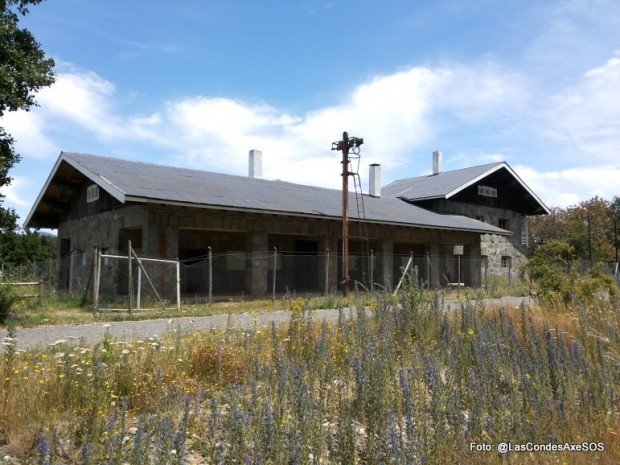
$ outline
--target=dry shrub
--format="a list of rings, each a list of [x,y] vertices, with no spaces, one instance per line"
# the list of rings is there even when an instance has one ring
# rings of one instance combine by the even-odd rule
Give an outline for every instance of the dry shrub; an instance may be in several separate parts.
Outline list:
[[[248,354],[239,347],[228,345],[212,343],[207,343],[196,348],[191,353],[189,375],[210,383],[222,385],[238,384],[242,382],[245,374],[250,368],[251,364],[251,360]]]

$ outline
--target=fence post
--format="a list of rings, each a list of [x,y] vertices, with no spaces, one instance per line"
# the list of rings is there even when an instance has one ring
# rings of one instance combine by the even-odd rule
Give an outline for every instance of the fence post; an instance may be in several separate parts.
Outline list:
[[[94,282],[93,293],[93,313],[98,313],[98,303],[100,286],[101,266],[101,251],[97,248],[94,258],[94,274],[93,278]]]
[[[275,302],[276,294],[276,285],[277,265],[277,249],[278,248],[274,247],[273,264],[272,286],[272,298]]]
[[[177,300],[177,310],[180,311],[181,307],[181,287],[180,266],[180,261],[177,257],[176,264],[176,272],[177,278],[176,282]]]
[[[457,296],[460,296],[461,272],[461,257],[460,253],[457,257]]]
[[[410,251],[410,259],[411,263],[410,276],[410,281],[411,285],[414,285],[414,272],[413,255],[413,251]]]
[[[213,281],[212,276],[212,248],[208,246],[208,297],[210,304],[212,301],[212,285]]]
[[[431,282],[431,268],[430,263],[431,265],[430,259],[430,255],[428,251],[426,254],[427,261],[426,259],[426,268],[427,286],[427,290],[430,290]]]
[[[512,284],[511,270],[512,264],[512,258],[509,258],[508,263],[508,283],[510,287]]]
[[[374,292],[374,253],[373,249],[370,249],[370,267],[369,265],[370,271],[370,288],[371,292]]]
[[[51,292],[51,287],[52,287],[51,283],[52,277],[52,260],[51,258],[47,260],[47,283],[49,291]]]
[[[325,295],[327,296],[329,292],[329,274],[330,256],[330,252],[328,247],[324,250],[326,251],[325,265]]]
[[[95,305],[95,299],[97,283],[97,258],[98,246],[95,244],[93,248],[93,253],[92,276],[92,287],[93,305],[93,309]]]
[[[139,311],[141,308],[141,297],[142,277],[142,271],[141,267],[138,267],[137,287],[137,291],[136,308]]]
[[[69,295],[72,295],[73,290],[74,274],[74,255],[75,255],[73,250],[71,250],[69,258]]]
[[[133,310],[133,287],[132,264],[132,247],[131,240],[128,240],[128,308],[130,315]]]

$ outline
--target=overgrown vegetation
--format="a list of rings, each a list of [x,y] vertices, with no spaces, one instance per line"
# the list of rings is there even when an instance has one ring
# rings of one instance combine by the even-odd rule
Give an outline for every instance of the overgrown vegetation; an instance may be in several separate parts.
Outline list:
[[[359,306],[348,315],[343,310],[336,325],[321,323],[303,309],[303,300],[291,301],[296,310],[288,328],[231,329],[124,343],[107,338],[96,347],[70,346],[63,340],[44,352],[16,352],[9,362],[5,356],[2,368],[5,378],[0,398],[5,399],[0,417],[0,437],[6,438],[5,454],[43,463],[171,463],[284,464],[353,463],[391,464],[498,463],[497,452],[470,452],[469,443],[529,442],[605,442],[604,453],[511,453],[509,463],[611,463],[620,458],[617,443],[620,346],[617,304],[608,303],[595,309],[583,306],[532,312],[526,309],[486,310],[480,305],[467,305],[459,312],[443,313],[441,298],[429,299],[414,286],[393,302],[391,296],[379,296],[374,312],[368,313]]]
[[[543,299],[549,302],[560,300],[567,302],[577,299],[586,304],[592,304],[598,299],[614,298],[618,293],[618,289],[612,277],[599,266],[594,266],[588,269],[584,275],[580,276],[575,264],[576,255],[574,247],[567,242],[551,241],[538,247],[530,260],[521,268],[520,272],[522,280],[529,279],[534,283],[537,294]]]
[[[4,324],[16,301],[17,297],[10,286],[5,284],[0,283],[0,324]]]

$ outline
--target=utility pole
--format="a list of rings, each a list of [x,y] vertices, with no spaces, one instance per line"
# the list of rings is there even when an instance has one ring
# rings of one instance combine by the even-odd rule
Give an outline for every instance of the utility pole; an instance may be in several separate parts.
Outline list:
[[[342,231],[343,235],[342,250],[343,248],[342,263],[342,281],[344,288],[345,296],[348,292],[350,279],[349,272],[349,243],[348,220],[348,177],[353,173],[349,171],[349,156],[350,150],[355,153],[359,153],[359,146],[363,144],[363,138],[359,138],[355,137],[349,138],[348,133],[344,131],[342,141],[333,142],[331,150],[342,151],[342,191],[343,227]]]

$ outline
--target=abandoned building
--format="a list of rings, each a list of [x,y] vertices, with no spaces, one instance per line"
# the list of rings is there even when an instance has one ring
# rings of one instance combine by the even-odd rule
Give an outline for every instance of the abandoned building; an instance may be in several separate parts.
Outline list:
[[[58,229],[59,258],[63,259],[91,250],[95,245],[107,253],[126,254],[129,239],[140,256],[187,260],[198,260],[209,252],[224,257],[218,270],[213,272],[214,283],[237,283],[226,292],[256,295],[265,294],[276,270],[278,291],[324,292],[338,289],[341,270],[342,198],[339,190],[261,179],[261,151],[251,150],[248,177],[179,168],[83,154],[62,152],[25,222],[25,227]],[[362,196],[364,214],[359,214],[354,200],[349,205],[349,217],[351,222],[350,265],[352,279],[368,283],[367,265],[370,256],[374,283],[391,289],[402,272],[402,267],[410,256],[422,257],[417,266],[419,280],[431,286],[440,286],[456,279],[468,286],[480,286],[482,263],[488,260],[493,268],[504,267],[524,256],[527,237],[527,216],[547,213],[548,209],[505,162],[442,173],[440,152],[435,152],[433,175],[401,180],[380,188],[380,165],[370,165],[370,192]],[[89,274],[87,261],[64,260],[59,271],[59,288],[70,288],[73,273]],[[198,292],[195,278],[182,279],[183,293]],[[275,249],[280,260],[272,267],[266,256]],[[464,259],[455,270],[455,252]]]

